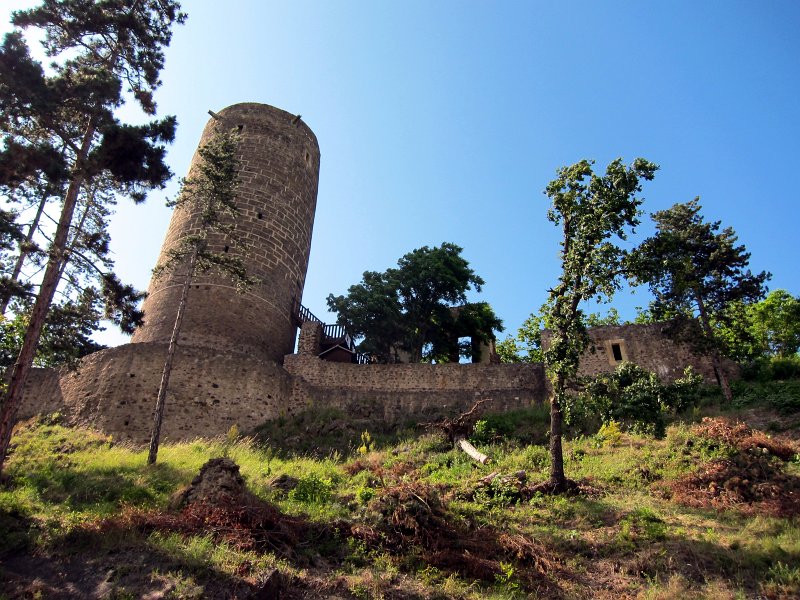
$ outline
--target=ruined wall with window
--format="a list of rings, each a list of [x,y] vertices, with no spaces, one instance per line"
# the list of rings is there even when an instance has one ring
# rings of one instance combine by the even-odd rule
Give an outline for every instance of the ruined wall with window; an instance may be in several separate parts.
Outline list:
[[[663,323],[654,324],[640,324],[614,325],[596,327],[589,330],[592,345],[581,358],[579,372],[580,376],[591,376],[604,372],[611,372],[624,361],[632,362],[643,368],[655,373],[666,383],[681,377],[686,367],[691,366],[695,371],[703,376],[707,383],[717,383],[710,357],[695,353],[687,345],[673,341],[667,334],[667,324]],[[730,374],[735,375],[737,371],[736,365],[728,361],[723,365]],[[543,346],[547,348],[552,332],[544,331],[542,337]]]

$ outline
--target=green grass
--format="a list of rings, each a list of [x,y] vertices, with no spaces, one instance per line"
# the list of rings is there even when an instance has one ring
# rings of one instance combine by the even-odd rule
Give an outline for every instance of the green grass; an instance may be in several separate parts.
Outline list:
[[[174,597],[202,597],[212,581],[253,581],[274,567],[306,589],[328,590],[343,597],[490,598],[559,597],[726,598],[800,594],[800,524],[796,518],[771,517],[730,509],[695,509],[678,504],[663,492],[668,483],[694,472],[709,461],[730,456],[733,449],[696,438],[689,425],[673,423],[662,441],[627,433],[580,437],[564,442],[565,466],[568,475],[596,491],[579,497],[521,496],[513,474],[524,470],[527,484],[547,479],[550,455],[542,442],[532,443],[546,413],[539,408],[514,413],[514,419],[490,417],[476,445],[493,458],[491,464],[479,465],[435,436],[395,432],[393,441],[376,433],[373,450],[358,452],[359,435],[353,437],[350,452],[310,450],[304,455],[274,449],[263,435],[256,440],[231,437],[162,445],[156,466],[146,466],[146,450],[120,444],[97,432],[64,427],[53,417],[19,427],[7,465],[8,484],[0,490],[0,556],[41,554],[57,560],[86,555],[109,561],[126,550],[149,557],[140,568],[151,586],[168,586]],[[190,536],[164,530],[103,531],[106,519],[133,510],[168,512],[169,497],[191,481],[205,461],[222,454],[236,460],[251,492],[293,518],[310,524],[294,555],[285,557],[278,549],[243,549],[215,537],[213,530]],[[477,531],[489,544],[504,537],[529,541],[554,565],[547,569],[509,553],[497,558],[498,571],[482,578],[428,560],[424,542],[393,546],[378,510],[385,493],[409,485],[415,495],[432,488],[442,502],[446,522],[462,535]],[[116,597],[139,597],[143,583],[132,584],[120,566]],[[784,466],[787,476],[800,477],[800,463],[796,460]],[[294,481],[293,489],[282,489],[272,484],[279,479]],[[496,471],[501,474],[486,487],[480,481]],[[304,425],[283,423],[292,435]]]

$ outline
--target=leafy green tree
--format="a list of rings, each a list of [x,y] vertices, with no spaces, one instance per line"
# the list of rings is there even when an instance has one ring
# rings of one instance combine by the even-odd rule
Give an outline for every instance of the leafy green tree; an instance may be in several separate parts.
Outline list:
[[[674,336],[692,345],[695,350],[709,355],[725,398],[730,402],[732,395],[727,376],[721,365],[722,340],[715,325],[730,320],[729,307],[738,302],[752,303],[762,298],[765,292],[764,284],[771,277],[766,271],[755,275],[748,268],[750,255],[743,245],[737,245],[738,238],[731,227],[720,230],[720,222],[705,222],[700,212],[701,207],[697,198],[651,215],[657,230],[655,235],[647,239],[632,253],[630,265],[635,278],[648,284],[655,298],[650,305],[650,312],[657,320],[672,319]]]
[[[238,185],[239,162],[236,156],[239,138],[236,132],[217,133],[197,151],[201,159],[195,166],[190,176],[183,180],[181,190],[174,202],[169,204],[177,210],[183,210],[199,215],[199,222],[195,230],[181,238],[168,250],[166,259],[154,269],[155,278],[184,269],[182,290],[157,397],[148,458],[149,465],[156,462],[167,392],[182,323],[188,299],[188,292],[195,275],[212,272],[228,277],[234,282],[238,291],[245,291],[257,281],[247,274],[244,262],[235,249],[244,250],[235,234],[238,211],[235,202]],[[217,252],[210,248],[208,242],[209,237],[219,240],[224,239],[229,242],[228,251]]]
[[[581,356],[590,344],[580,303],[589,298],[610,298],[619,287],[626,253],[613,242],[613,238],[624,240],[628,231],[638,224],[642,199],[635,195],[641,191],[640,179],[651,180],[658,166],[639,157],[628,168],[618,159],[609,164],[604,175],[595,175],[592,161],[585,160],[558,170],[556,179],[550,182],[545,192],[552,202],[547,218],[562,229],[561,258],[562,273],[556,286],[549,290],[548,302],[543,308],[543,314],[552,334],[544,354],[544,362],[552,383],[550,440],[551,470],[549,484],[553,491],[559,492],[568,488],[569,483],[564,474],[562,445],[563,411],[570,399],[567,390],[568,382],[576,376]]]
[[[0,412],[0,470],[4,461],[11,434],[13,418],[19,404],[48,313],[68,261],[72,258],[70,241],[77,209],[83,192],[104,181],[107,190],[125,194],[137,202],[145,200],[147,190],[162,187],[172,174],[164,162],[165,144],[173,140],[176,122],[172,117],[135,126],[121,123],[114,114],[124,102],[126,90],[147,115],[155,115],[153,93],[160,83],[158,76],[164,62],[163,48],[170,43],[172,26],[186,19],[178,3],[171,0],[44,0],[39,7],[14,13],[11,21],[19,28],[36,27],[44,31],[43,45],[48,56],[53,60],[49,74],[32,57],[20,29],[8,34],[0,47],[0,124],[3,134],[0,156],[0,186],[11,187],[37,176],[59,184],[61,208],[47,253],[46,263],[20,351],[9,377]],[[119,284],[107,294],[112,299],[127,288]]]
[[[334,296],[330,293],[326,300],[330,310],[338,314],[337,323],[346,326],[351,335],[364,338],[359,345],[359,350],[370,355],[382,362],[398,362],[399,358],[397,353],[400,348],[400,343],[405,337],[405,327],[403,310],[395,286],[389,272],[365,271],[360,283],[350,287],[346,296]]]
[[[523,323],[514,337],[509,335],[502,341],[497,344],[497,353],[502,363],[510,363],[523,362],[530,363],[543,362],[544,358],[542,347],[542,331],[544,327],[544,318],[541,314],[532,313]]]
[[[723,320],[715,319],[712,323],[724,354],[737,361],[749,363],[761,358],[776,357],[785,358],[795,356],[800,346],[800,299],[793,296],[784,290],[773,290],[763,300],[753,303],[735,302],[726,307]]]
[[[741,302],[732,302],[724,310],[723,317],[710,319],[712,324],[721,354],[740,363],[748,363],[765,354],[765,347],[759,344],[754,333],[751,310],[754,305]],[[696,323],[691,314],[682,315],[682,319]],[[672,328],[668,328],[666,332],[671,333]],[[685,337],[684,332],[677,332]]]
[[[800,297],[794,297],[785,290],[780,289],[773,291],[763,300],[748,307],[752,331],[758,345],[765,353],[781,357],[788,357],[796,354],[800,348]]]
[[[493,336],[492,330],[501,328],[501,324],[488,305],[482,303],[467,305],[466,292],[472,289],[480,291],[484,281],[470,267],[468,261],[461,256],[462,248],[452,243],[444,243],[438,247],[425,246],[408,253],[399,259],[397,268],[391,268],[382,273],[368,271],[364,273],[361,283],[351,286],[346,296],[329,294],[327,301],[330,310],[338,314],[337,322],[347,327],[351,334],[364,339],[359,346],[362,351],[371,352],[380,360],[392,362],[397,360],[397,350],[401,349],[409,353],[411,362],[419,362],[425,358],[442,360],[453,356],[452,339],[468,335],[487,340]],[[464,306],[462,310],[454,312],[454,306]]]
[[[93,341],[91,337],[100,327],[98,322],[103,318],[102,299],[97,297],[95,288],[89,288],[76,298],[51,305],[34,360],[34,365],[39,367],[72,366],[82,357],[105,347]],[[0,317],[0,368],[4,369],[13,366],[23,341],[29,318],[26,308],[19,308],[13,318]]]
[[[614,325],[615,326],[622,325],[619,313],[615,308],[611,307],[605,316],[604,316],[599,313],[591,313],[587,315],[586,320],[587,327],[598,327]]]

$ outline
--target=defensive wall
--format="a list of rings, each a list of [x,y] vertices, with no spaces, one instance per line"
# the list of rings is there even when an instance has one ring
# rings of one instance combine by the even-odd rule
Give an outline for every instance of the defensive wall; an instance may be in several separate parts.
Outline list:
[[[267,421],[292,415],[312,407],[335,407],[356,418],[373,419],[389,426],[415,420],[428,421],[466,411],[479,399],[488,399],[486,410],[499,411],[533,405],[546,399],[544,372],[540,365],[451,364],[445,365],[405,364],[389,365],[332,363],[310,355],[286,355],[283,365],[243,354],[228,352],[213,353],[203,349],[178,347],[162,427],[162,439],[172,441],[224,434],[234,424],[244,433]],[[75,369],[36,369],[30,376],[19,418],[27,418],[39,413],[59,411],[69,423],[93,426],[118,439],[144,445],[149,440],[153,410],[168,346],[156,343],[137,343],[104,350],[84,358]]]

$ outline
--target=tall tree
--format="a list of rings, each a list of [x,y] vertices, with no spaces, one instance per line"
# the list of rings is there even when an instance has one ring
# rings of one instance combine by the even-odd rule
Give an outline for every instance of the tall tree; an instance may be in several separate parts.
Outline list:
[[[752,274],[748,267],[750,255],[743,245],[737,245],[738,238],[732,228],[720,229],[720,222],[705,222],[701,214],[699,198],[689,202],[676,204],[669,209],[652,214],[652,218],[656,225],[656,234],[643,242],[632,255],[631,266],[637,279],[648,284],[655,298],[650,305],[650,313],[656,318],[682,316],[673,320],[674,334],[700,352],[709,354],[724,397],[730,402],[732,396],[727,375],[721,364],[722,339],[714,325],[724,323],[730,318],[729,308],[738,301],[747,304],[759,301],[765,294],[765,283],[771,276],[766,272]]]
[[[391,268],[382,273],[365,271],[361,283],[351,286],[346,296],[330,294],[327,299],[328,307],[338,314],[338,323],[347,327],[351,334],[364,338],[359,347],[362,351],[373,352],[379,360],[392,361],[396,358],[398,348],[408,352],[411,362],[418,362],[424,359],[446,359],[453,356],[451,344],[452,336],[469,335],[482,339],[493,337],[492,329],[501,329],[501,323],[485,302],[467,306],[461,311],[454,312],[454,307],[467,305],[467,291],[474,289],[479,292],[484,282],[473,270],[461,255],[462,247],[446,242],[437,247],[424,247],[411,251],[399,259],[397,268]]]
[[[658,166],[639,157],[627,168],[619,158],[608,165],[605,175],[595,175],[592,161],[585,160],[558,170],[556,179],[550,182],[545,191],[551,202],[548,219],[563,230],[560,254],[562,273],[556,286],[549,290],[549,298],[542,311],[551,333],[544,355],[545,366],[552,383],[550,440],[551,468],[549,484],[554,492],[564,491],[569,485],[564,473],[562,443],[563,410],[569,399],[567,389],[568,381],[577,374],[580,358],[590,343],[580,302],[592,298],[610,298],[619,287],[626,253],[611,240],[615,238],[626,240],[627,232],[638,224],[642,199],[635,195],[641,191],[640,179],[651,180]]]
[[[337,323],[345,326],[352,336],[363,338],[359,345],[359,350],[381,362],[399,362],[398,352],[401,343],[405,338],[405,327],[403,310],[394,284],[388,272],[365,271],[360,283],[349,287],[347,295],[336,296],[329,294],[326,300],[330,310],[337,313]]]
[[[171,27],[186,18],[174,0],[44,0],[39,7],[14,13],[12,21],[18,28],[36,27],[44,31],[44,50],[53,60],[49,74],[32,57],[20,29],[6,35],[0,50],[0,124],[3,134],[3,147],[0,151],[0,185],[10,185],[41,173],[63,185],[60,216],[47,253],[47,261],[20,352],[10,374],[0,410],[0,470],[10,441],[12,425],[37,348],[46,317],[69,257],[70,232],[82,191],[104,178],[114,191],[129,195],[136,203],[144,200],[148,189],[162,187],[172,174],[164,162],[164,144],[173,140],[176,123],[174,116],[137,126],[120,123],[114,111],[123,104],[127,91],[146,114],[155,115],[153,93],[160,83],[159,74],[164,62],[164,48],[171,41]],[[125,286],[115,286],[109,297],[123,290]]]
[[[189,177],[183,180],[181,190],[174,202],[170,203],[176,209],[199,215],[199,221],[196,230],[180,239],[170,248],[164,261],[158,265],[154,271],[156,278],[185,268],[182,290],[157,397],[148,458],[149,465],[156,462],[160,439],[160,434],[171,372],[192,281],[196,275],[211,271],[228,277],[236,283],[237,290],[244,291],[256,282],[254,278],[247,275],[243,259],[236,252],[236,219],[238,212],[235,202],[238,179],[239,162],[236,157],[239,136],[234,132],[218,133],[198,150],[201,159],[195,166]],[[209,236],[225,239],[231,246],[225,246],[226,251],[216,252],[209,248],[208,241]]]

